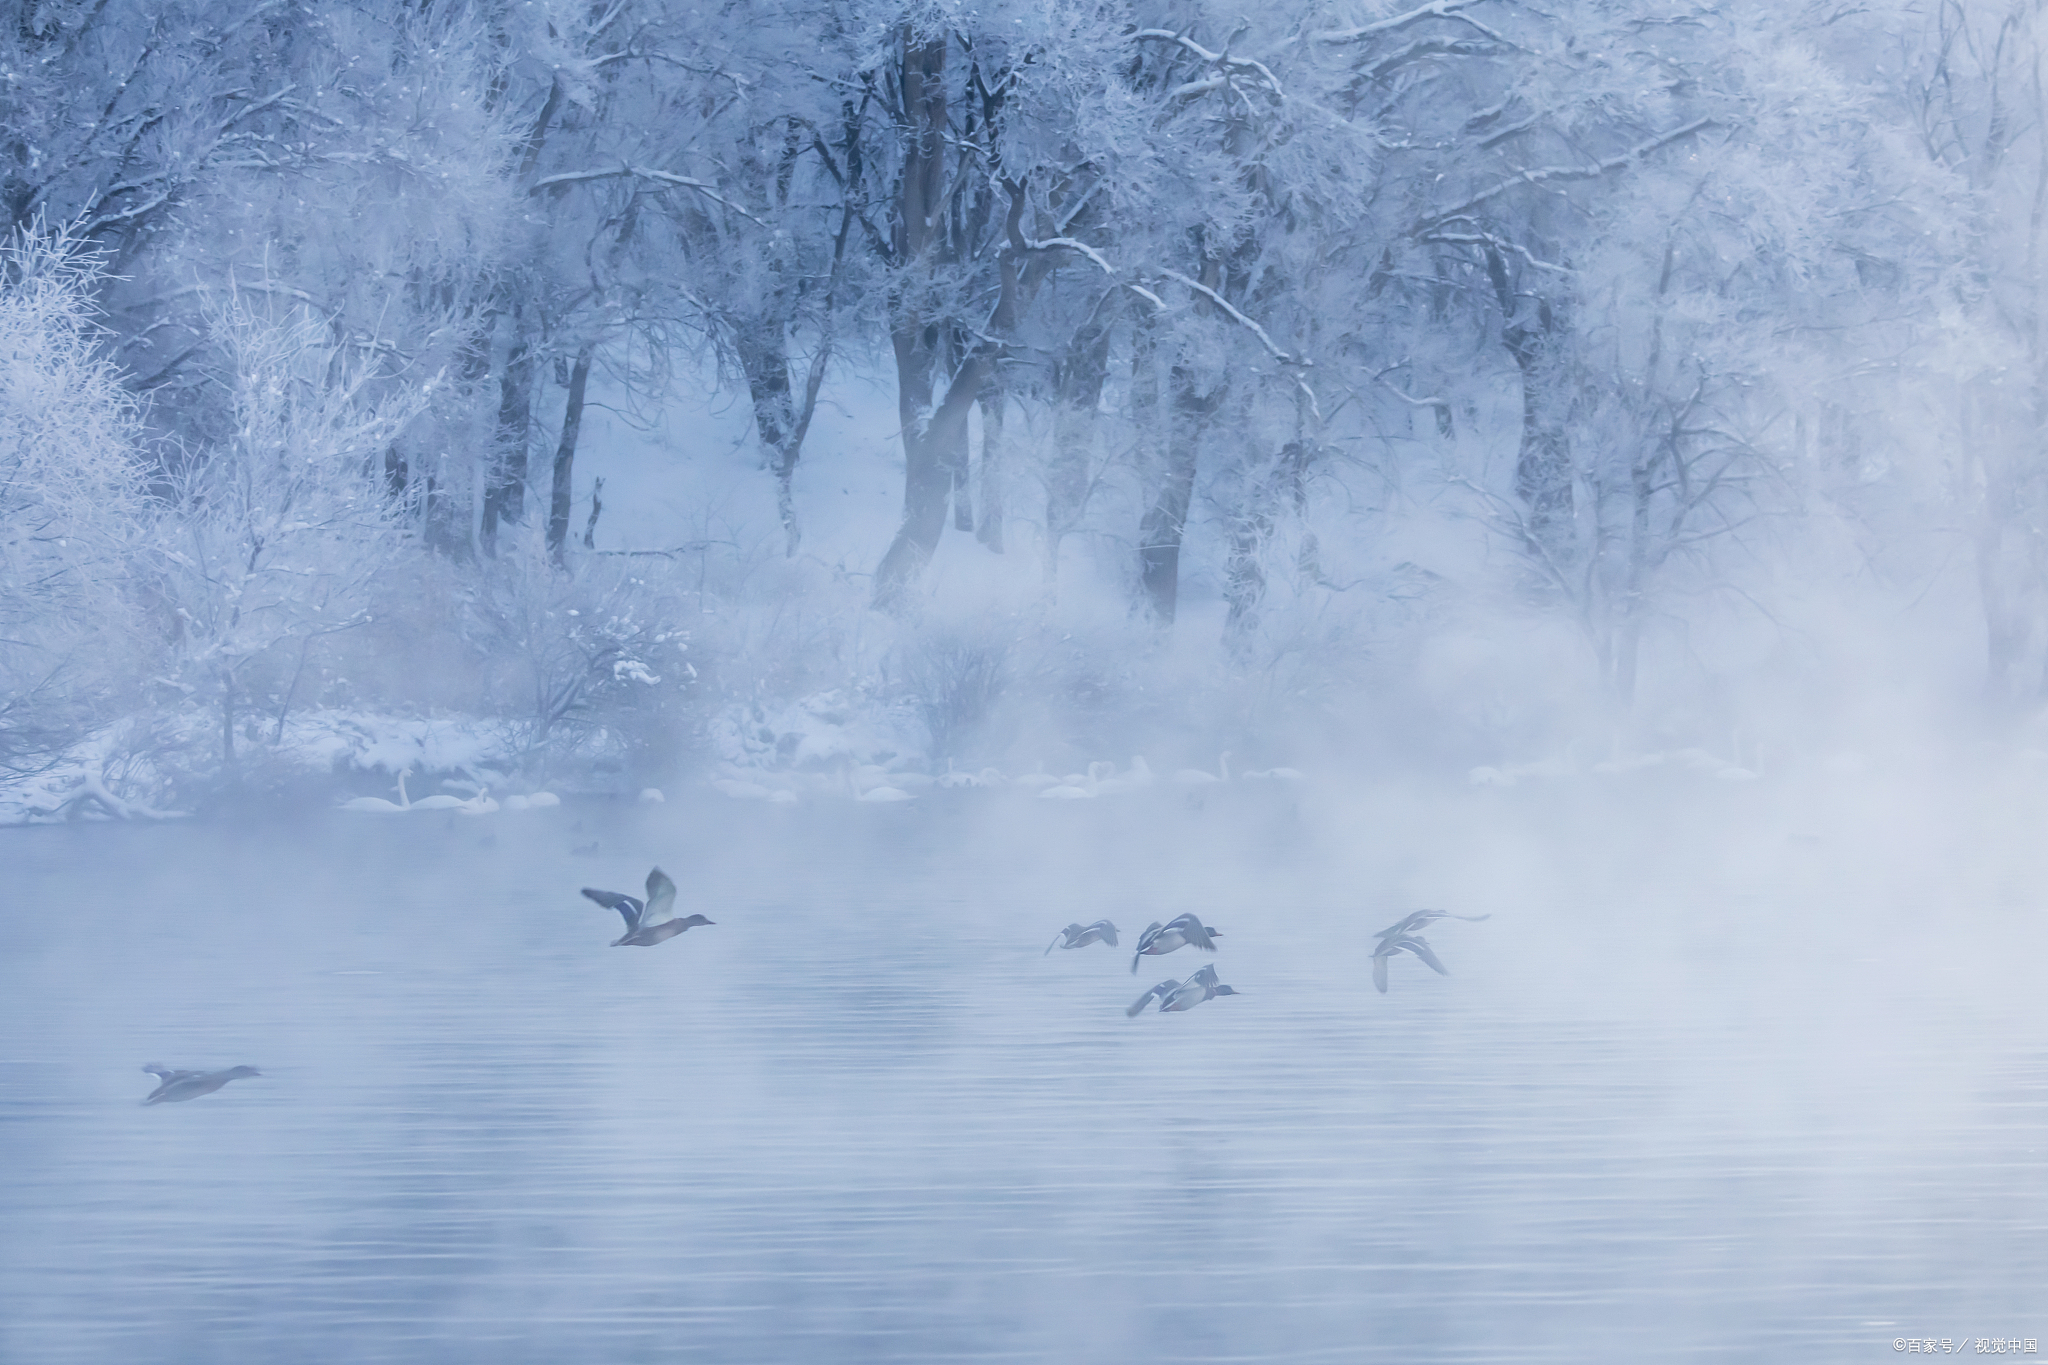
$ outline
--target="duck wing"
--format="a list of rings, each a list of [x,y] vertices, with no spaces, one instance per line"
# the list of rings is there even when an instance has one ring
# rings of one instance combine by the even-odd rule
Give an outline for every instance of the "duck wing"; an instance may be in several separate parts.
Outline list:
[[[1405,935],[1433,919],[1441,916],[1442,912],[1430,910],[1421,910],[1409,914],[1390,927],[1379,932],[1374,936],[1383,940],[1395,939]]]
[[[622,914],[628,935],[639,929],[644,907],[639,899],[621,893],[585,887],[581,891],[581,895],[607,908]]]
[[[1131,974],[1135,974],[1140,959],[1159,937],[1163,927],[1160,923],[1155,921],[1141,935],[1137,944],[1131,968]]]
[[[1428,966],[1439,974],[1449,976],[1448,971],[1438,959],[1428,943],[1418,936],[1408,936],[1399,941],[1399,946],[1408,949],[1424,961]]]
[[[1194,913],[1186,913],[1167,923],[1167,930],[1179,930],[1185,944],[1197,947],[1206,951],[1216,951],[1212,938],[1219,932],[1204,925]]]
[[[1106,919],[1100,919],[1089,927],[1098,930],[1102,941],[1113,947],[1118,946],[1117,930],[1115,925]]]
[[[1054,947],[1059,947],[1072,942],[1083,929],[1078,923],[1071,923],[1057,935],[1042,955],[1048,955]]]
[[[1174,980],[1168,980],[1152,987],[1125,1010],[1127,1017],[1133,1017],[1142,1012],[1156,996],[1162,1001],[1180,988],[1181,983]]]
[[[639,927],[648,927],[665,921],[673,917],[673,908],[677,893],[677,888],[673,881],[657,866],[649,873],[646,884],[646,900]]]
[[[1379,993],[1385,994],[1388,989],[1388,969],[1387,965],[1390,954],[1385,952],[1376,952],[1372,959],[1372,967],[1374,984]]]

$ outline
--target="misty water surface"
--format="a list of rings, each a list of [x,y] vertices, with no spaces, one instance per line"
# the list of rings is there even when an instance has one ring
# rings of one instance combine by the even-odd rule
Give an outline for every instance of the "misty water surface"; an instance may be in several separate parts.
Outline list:
[[[1894,1337],[2048,1336],[2048,1163],[2038,798],[1923,776],[1716,787],[1674,781],[1488,792],[1400,784],[1346,798],[1318,789],[1059,805],[996,792],[896,807],[584,804],[515,816],[0,830],[7,889],[0,931],[0,1357],[10,1361],[1487,1360],[1891,1358]],[[1128,970],[1136,930],[1190,907],[1225,932],[1215,965],[1243,993],[1177,1016],[1123,1016],[1139,989],[1199,965],[1192,949]],[[585,883],[631,890],[658,860],[717,923],[652,950],[608,949],[619,921],[575,895]],[[1430,931],[1451,978],[1399,959],[1387,997],[1370,988],[1369,932],[1427,904],[1495,918]],[[149,1062],[265,1071],[190,1104],[141,1108]],[[1106,914],[1127,947],[1040,955],[1059,926]]]

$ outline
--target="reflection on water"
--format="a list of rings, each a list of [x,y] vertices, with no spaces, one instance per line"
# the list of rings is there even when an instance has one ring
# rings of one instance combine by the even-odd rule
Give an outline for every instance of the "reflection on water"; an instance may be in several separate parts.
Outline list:
[[[2048,1047],[2024,958],[2042,943],[2037,910],[1996,889],[2038,869],[1997,866],[1944,846],[1879,857],[1826,831],[1786,840],[1780,814],[1615,845],[1592,815],[1446,796],[1434,807],[1319,812],[1290,798],[1161,802],[1143,819],[977,798],[901,809],[580,808],[476,821],[330,819],[312,829],[92,828],[0,832],[9,889],[0,934],[0,1360],[46,1362],[835,1360],[1544,1360],[1891,1356],[1894,1336],[2048,1336]],[[1137,929],[1189,907],[1225,931],[1217,964],[1243,993],[1177,1016],[1123,1016],[1142,988],[1200,965],[1191,949],[1128,969]],[[716,924],[650,950],[606,948],[619,920],[575,895],[583,883],[634,888],[658,859]],[[1370,988],[1371,931],[1429,902],[1496,918],[1431,929],[1450,979],[1399,958],[1386,997]],[[149,1062],[265,1071],[192,1103],[142,1109]],[[1113,917],[1126,946],[1040,954],[1061,924]],[[571,860],[575,819],[603,830],[601,856]]]

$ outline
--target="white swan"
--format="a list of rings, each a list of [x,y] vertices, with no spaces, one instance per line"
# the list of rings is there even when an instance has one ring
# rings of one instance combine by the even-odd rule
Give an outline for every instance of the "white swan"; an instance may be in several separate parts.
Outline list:
[[[1230,781],[1229,761],[1231,757],[1231,751],[1223,751],[1219,757],[1219,767],[1220,775],[1210,773],[1205,770],[1188,768],[1177,771],[1174,776],[1176,780],[1184,784],[1197,785],[1219,783],[1226,783]]]
[[[398,803],[375,797],[357,797],[341,803],[338,809],[357,813],[390,814],[403,813],[413,808],[405,790],[405,772],[401,769],[397,781],[397,788],[400,798]]]

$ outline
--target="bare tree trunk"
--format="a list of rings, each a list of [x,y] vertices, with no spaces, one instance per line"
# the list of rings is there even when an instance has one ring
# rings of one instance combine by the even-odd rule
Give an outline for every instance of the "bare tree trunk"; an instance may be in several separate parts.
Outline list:
[[[1176,616],[1180,551],[1195,478],[1200,440],[1208,419],[1222,400],[1227,387],[1220,379],[1215,390],[1205,394],[1198,389],[1196,375],[1184,365],[1176,364],[1169,375],[1170,417],[1165,476],[1155,500],[1142,519],[1139,534],[1141,584],[1152,613],[1161,624],[1171,624]]]
[[[1060,357],[1055,372],[1054,446],[1047,470],[1046,554],[1048,583],[1056,580],[1061,542],[1081,524],[1091,486],[1098,409],[1107,375],[1110,330],[1106,324],[1094,324],[1075,336]]]
[[[1550,299],[1538,299],[1533,323],[1518,320],[1523,313],[1504,256],[1490,247],[1486,254],[1487,270],[1503,320],[1502,341],[1517,365],[1523,388],[1523,423],[1516,467],[1515,492],[1527,510],[1528,532],[1543,549],[1556,551],[1567,537],[1575,513],[1564,399],[1553,391],[1556,381],[1551,350],[1562,328]]]
[[[513,342],[500,381],[500,403],[487,473],[480,540],[485,555],[495,555],[498,526],[523,522],[531,429],[534,362],[532,344],[515,313]]]
[[[564,565],[573,487],[573,463],[579,439],[587,385],[592,359],[592,348],[587,345],[578,353],[571,372],[563,422],[553,466],[550,510],[546,541],[551,560],[559,567]]]
[[[1297,439],[1284,446],[1271,465],[1248,484],[1242,507],[1232,521],[1226,587],[1229,610],[1225,629],[1226,637],[1244,637],[1256,629],[1268,581],[1264,569],[1264,553],[1278,522],[1282,498],[1287,498],[1298,512],[1305,501],[1305,471],[1312,445]],[[1315,552],[1311,544],[1304,544],[1304,557],[1313,566]]]
[[[993,355],[981,354],[969,359],[953,377],[944,396],[928,416],[915,410],[916,388],[903,386],[903,377],[923,375],[928,385],[936,357],[927,348],[899,349],[899,395],[905,423],[903,435],[906,459],[904,515],[898,533],[877,568],[875,578],[875,605],[887,608],[898,604],[902,593],[928,563],[944,530],[956,459],[954,452],[967,444],[967,413],[993,365]]]
[[[583,544],[586,549],[594,549],[594,534],[602,509],[602,492],[604,481],[601,476],[594,480],[591,501],[591,508],[583,536]]]
[[[999,367],[995,367],[978,395],[983,435],[980,468],[980,517],[977,537],[985,547],[997,554],[1004,554],[1002,480],[1006,398]]]
[[[785,532],[786,555],[793,556],[801,538],[793,498],[793,480],[801,436],[792,396],[787,341],[780,322],[758,318],[736,329],[735,348],[750,391],[758,436],[776,482],[778,515]]]

